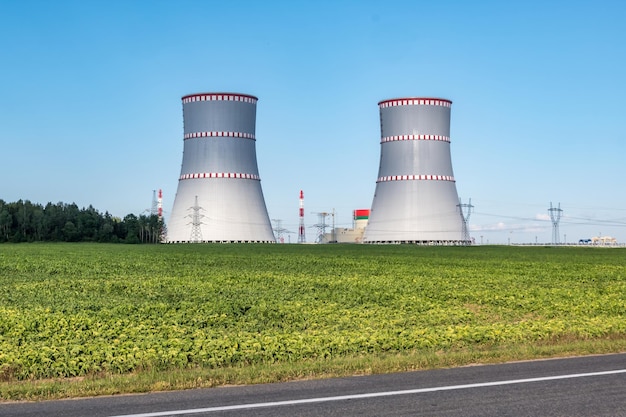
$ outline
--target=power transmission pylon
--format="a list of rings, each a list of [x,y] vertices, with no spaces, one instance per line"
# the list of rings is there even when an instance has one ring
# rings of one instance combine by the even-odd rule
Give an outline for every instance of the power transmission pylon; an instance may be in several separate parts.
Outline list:
[[[199,197],[195,196],[195,202],[194,206],[190,207],[189,210],[193,210],[191,214],[187,216],[192,218],[191,224],[192,228],[191,227],[190,243],[198,243],[202,242],[202,235],[201,226],[202,224],[201,219],[205,216],[200,213],[200,210],[205,210],[198,205],[198,198]]]
[[[326,224],[326,217],[332,213],[324,212],[316,212],[318,213],[313,213],[318,215],[318,223],[310,227],[314,227],[317,228],[317,234],[316,243],[322,243],[326,228],[330,226]]]
[[[156,190],[153,190],[152,204],[151,206],[150,215],[158,215],[158,202],[157,197]]]
[[[560,207],[560,202],[557,207],[553,207],[552,202],[550,202],[550,208],[547,210],[549,211],[552,224],[552,245],[556,245],[560,244],[559,227],[559,222],[563,211]]]
[[[456,206],[459,207],[459,211],[462,219],[462,240],[464,245],[471,245],[471,240],[468,224],[471,213],[474,206],[471,203],[471,197],[468,204],[462,204],[459,197],[459,204]]]
[[[284,243],[284,239],[283,234],[288,233],[293,233],[282,227],[282,220],[280,219],[271,219],[274,223],[275,225],[273,229],[275,233],[276,242],[279,243]]]

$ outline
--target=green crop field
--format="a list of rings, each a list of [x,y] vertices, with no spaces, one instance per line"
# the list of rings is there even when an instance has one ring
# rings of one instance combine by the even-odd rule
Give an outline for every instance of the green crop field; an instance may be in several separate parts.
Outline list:
[[[8,387],[50,380],[104,379],[127,375],[195,372],[194,378],[206,378],[218,370],[254,368],[303,369],[315,363],[321,375],[328,372],[321,364],[334,364],[350,358],[389,357],[440,357],[464,351],[468,356],[453,365],[476,360],[472,352],[511,351],[504,359],[517,359],[515,352],[532,358],[531,350],[540,346],[571,346],[551,353],[575,354],[623,349],[626,345],[626,250],[597,248],[485,246],[481,247],[424,247],[405,245],[123,245],[101,244],[2,244],[0,252],[0,394],[13,398]],[[350,372],[369,372],[352,364]],[[417,369],[421,365],[406,363],[405,369]]]

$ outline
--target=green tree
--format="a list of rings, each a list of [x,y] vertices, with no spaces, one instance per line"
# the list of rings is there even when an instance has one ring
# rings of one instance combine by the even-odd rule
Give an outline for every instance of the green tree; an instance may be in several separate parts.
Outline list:
[[[81,237],[80,233],[78,229],[73,222],[68,220],[64,226],[63,229],[63,234],[65,238],[64,240],[70,242],[74,242],[79,241]]]
[[[130,243],[132,244],[141,243],[140,237],[141,227],[139,220],[134,214],[128,214],[123,220],[126,230],[125,243]]]
[[[158,243],[165,227],[155,214],[150,216],[129,214],[122,219],[113,216],[107,212],[103,214],[90,205],[86,208],[79,208],[75,203],[67,204],[60,202],[54,204],[50,202],[43,206],[39,204],[34,204],[27,200],[20,200],[16,202],[7,203],[0,199],[0,242],[67,241],[75,242],[82,241],[113,242],[142,243]]]
[[[0,241],[5,242],[9,240],[12,227],[13,219],[11,214],[6,206],[3,203],[0,209]]]

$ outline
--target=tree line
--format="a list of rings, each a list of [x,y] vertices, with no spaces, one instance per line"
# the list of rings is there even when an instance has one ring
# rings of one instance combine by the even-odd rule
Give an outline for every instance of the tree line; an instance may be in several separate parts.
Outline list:
[[[123,218],[115,217],[107,212],[101,213],[90,205],[86,208],[79,208],[75,203],[69,204],[61,203],[34,204],[27,200],[7,203],[0,199],[0,242],[91,242],[114,243],[159,243],[165,232],[165,227],[156,214],[140,215],[128,214]]]

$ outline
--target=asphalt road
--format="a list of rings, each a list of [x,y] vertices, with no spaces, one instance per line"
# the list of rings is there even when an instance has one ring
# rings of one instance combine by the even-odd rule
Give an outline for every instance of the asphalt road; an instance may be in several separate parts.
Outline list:
[[[221,388],[42,402],[0,403],[0,416],[124,417],[204,416],[218,417],[245,416],[437,416],[453,417],[458,416],[597,416],[626,417],[626,354],[606,355],[477,366],[394,374]]]

